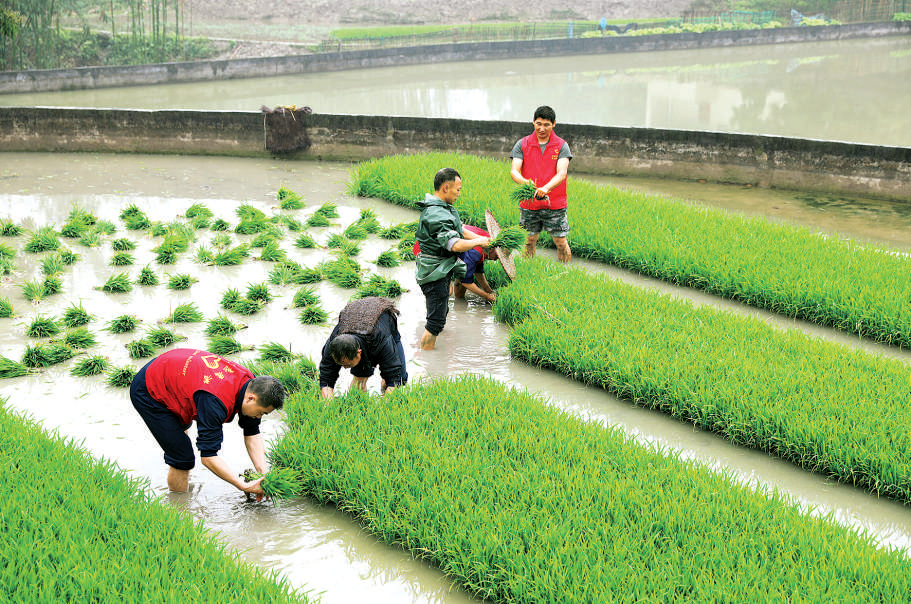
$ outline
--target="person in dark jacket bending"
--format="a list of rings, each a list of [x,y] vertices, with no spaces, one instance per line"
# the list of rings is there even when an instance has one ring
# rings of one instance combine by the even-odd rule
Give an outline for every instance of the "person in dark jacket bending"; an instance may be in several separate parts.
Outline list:
[[[350,302],[340,313],[338,323],[324,345],[319,370],[320,393],[323,398],[331,398],[342,367],[350,368],[353,378],[351,386],[366,391],[367,380],[373,375],[375,367],[379,366],[381,378],[381,392],[384,393],[407,381],[406,361],[397,323],[398,312],[391,299],[379,297],[368,297]]]

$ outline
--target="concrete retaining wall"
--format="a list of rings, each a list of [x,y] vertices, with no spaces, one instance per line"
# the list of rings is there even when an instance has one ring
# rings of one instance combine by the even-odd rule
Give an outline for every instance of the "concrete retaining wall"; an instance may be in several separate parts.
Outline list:
[[[911,34],[911,22],[888,22],[829,26],[799,27],[672,34],[541,40],[512,42],[462,43],[250,59],[187,62],[115,67],[100,67],[12,72],[0,72],[0,94],[49,91],[276,76],[400,65],[568,55],[637,52],[822,41]]]
[[[911,202],[911,148],[889,147],[768,136],[637,128],[601,127],[560,123],[558,133],[569,142],[574,154],[571,173],[612,174],[746,184],[757,186],[882,197]],[[260,112],[84,109],[18,107],[0,108],[0,149],[7,151],[67,151],[198,154],[267,157],[263,116]],[[360,161],[380,156],[435,151],[455,151],[506,160],[514,142],[531,131],[528,123],[450,119],[312,114],[306,117],[312,147],[307,151],[284,155],[285,159]]]

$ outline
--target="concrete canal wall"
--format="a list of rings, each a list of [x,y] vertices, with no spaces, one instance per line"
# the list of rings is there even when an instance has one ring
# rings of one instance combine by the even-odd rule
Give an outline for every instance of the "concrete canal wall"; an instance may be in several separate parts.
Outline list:
[[[639,128],[603,127],[560,123],[558,133],[570,143],[574,153],[571,172],[577,174],[628,175],[717,182],[867,196],[911,202],[911,149],[769,136]],[[0,107],[0,151],[40,151],[195,154],[268,157],[264,114],[257,112]],[[506,160],[514,142],[531,131],[529,123],[451,119],[311,114],[303,117],[312,145],[309,149],[280,155],[289,160],[323,160],[360,161],[380,156],[438,151],[455,151]]]
[[[911,34],[911,22],[886,22],[828,26],[796,27],[692,33],[611,36],[595,38],[576,38],[480,43],[456,43],[411,47],[376,49],[250,59],[182,62],[133,66],[99,67],[11,72],[0,72],[0,94],[67,90],[277,76],[390,66],[550,56],[679,50],[738,46],[826,41]]]

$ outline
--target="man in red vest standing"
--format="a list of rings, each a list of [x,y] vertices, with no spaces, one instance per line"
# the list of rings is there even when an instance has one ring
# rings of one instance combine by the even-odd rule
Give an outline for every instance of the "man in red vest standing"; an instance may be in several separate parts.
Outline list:
[[[554,240],[560,262],[570,262],[571,252],[567,242],[567,236],[570,229],[567,217],[566,177],[572,155],[567,143],[552,131],[556,122],[554,110],[548,106],[541,106],[535,110],[533,118],[534,133],[525,137],[517,142],[510,155],[512,162],[511,177],[520,186],[531,180],[537,188],[534,196],[520,203],[520,224],[528,233],[525,249],[525,257],[534,256],[538,238],[542,230],[548,232]]]
[[[241,479],[218,454],[223,440],[222,426],[237,417],[239,427],[243,430],[245,446],[256,470],[261,473],[267,472],[264,444],[259,429],[262,416],[282,407],[287,394],[285,388],[276,378],[268,376],[256,377],[244,367],[215,354],[197,349],[173,349],[158,356],[137,372],[130,389],[131,401],[164,452],[164,461],[170,467],[167,479],[169,489],[174,492],[187,492],[189,484],[189,472],[195,465],[195,454],[187,430],[195,419],[197,423],[197,445],[203,465],[219,477],[244,492],[262,497],[261,479],[249,482]]]

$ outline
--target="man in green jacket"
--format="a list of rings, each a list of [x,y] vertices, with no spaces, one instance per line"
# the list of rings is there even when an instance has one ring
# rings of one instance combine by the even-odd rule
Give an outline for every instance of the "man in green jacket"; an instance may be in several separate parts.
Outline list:
[[[464,228],[457,210],[453,206],[461,191],[461,177],[454,168],[443,168],[437,172],[434,178],[434,194],[426,194],[424,201],[417,204],[422,210],[416,235],[420,251],[416,258],[416,280],[425,296],[426,306],[426,322],[421,344],[422,350],[434,350],[437,337],[444,327],[448,309],[450,282],[454,277],[461,278],[465,273],[465,264],[459,259],[458,254],[469,250],[476,246],[489,247],[489,238],[478,235]]]

